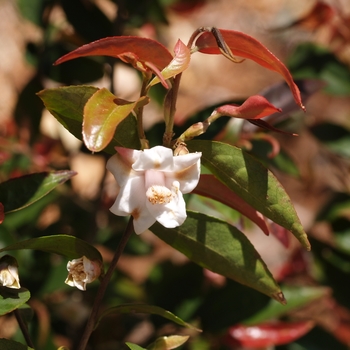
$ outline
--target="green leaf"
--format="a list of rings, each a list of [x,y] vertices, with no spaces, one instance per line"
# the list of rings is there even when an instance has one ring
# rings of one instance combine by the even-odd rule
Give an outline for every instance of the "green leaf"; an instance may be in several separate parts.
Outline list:
[[[171,335],[169,336],[165,336],[157,338],[154,343],[153,343],[146,348],[149,350],[162,350],[167,349],[165,350],[175,349],[179,347],[185,343],[189,338],[189,336]]]
[[[154,224],[150,229],[156,235],[170,245],[185,255],[191,260],[201,266],[222,275],[255,289],[273,298],[282,303],[285,303],[284,296],[264,262],[254,247],[244,234],[234,227],[221,220],[203,214],[187,211],[188,215],[186,221],[179,227],[172,229],[165,228],[158,223]]]
[[[4,315],[16,309],[17,309],[28,301],[30,297],[30,293],[26,288],[14,289],[1,286],[0,287],[0,315]],[[0,348],[2,349],[1,345]]]
[[[0,339],[0,349],[3,350],[34,350],[34,349],[18,342],[12,340],[4,339]]]
[[[83,240],[80,239],[73,236],[65,235],[54,235],[52,236],[43,236],[38,238],[34,238],[15,243],[1,249],[0,248],[0,252],[15,250],[20,250],[27,249],[38,250],[46,252],[59,254],[65,256],[70,259],[80,258],[85,255],[88,259],[93,260],[102,261],[102,257],[98,250]]]
[[[138,345],[128,342],[124,343],[132,350],[148,350],[144,348],[143,348]]]
[[[48,172],[36,173],[12,179],[9,180],[0,184],[0,201],[4,206],[6,213],[22,209],[37,201],[53,190],[57,186],[68,180],[77,173],[73,171],[64,170],[66,171]]]
[[[253,316],[241,322],[246,325],[251,325],[258,324],[262,322],[278,318],[292,311],[329,294],[330,290],[324,287],[315,287],[293,286],[284,286],[283,289],[285,296],[288,301],[287,305],[283,306],[273,300],[271,300],[267,306]]]
[[[83,135],[84,143],[89,150],[96,152],[103,150],[112,140],[118,125],[135,109],[148,103],[149,99],[145,97],[140,98],[139,101],[131,102],[124,100],[118,98],[105,88],[102,88],[94,93],[90,98],[85,105],[84,110]]]
[[[200,141],[197,140],[188,142],[188,148],[191,152],[202,151],[201,163],[207,168],[223,183],[254,208],[265,216],[293,233],[303,246],[310,250],[310,244],[292,203],[289,197],[282,186],[272,173],[253,157],[247,153],[236,147],[224,143],[208,141]]]
[[[84,110],[85,105],[91,96],[99,90],[98,88],[90,86],[80,85],[82,86],[74,86],[62,87],[51,89],[46,89],[39,92],[38,95],[43,101],[45,106],[56,119],[71,133],[80,140],[82,140],[82,129]],[[110,145],[105,150],[107,153],[114,154],[114,146],[119,146],[128,148],[139,149],[140,147],[140,143],[137,132],[137,124],[134,115],[130,115],[122,121],[117,128]]]
[[[115,313],[144,313],[156,315],[163,317],[180,325],[184,327],[190,328],[195,330],[200,331],[200,330],[189,324],[184,321],[172,313],[160,307],[151,305],[143,304],[122,304],[117,306],[110,308],[104,311],[97,322],[95,328],[97,328],[99,323],[101,319],[107,315]]]

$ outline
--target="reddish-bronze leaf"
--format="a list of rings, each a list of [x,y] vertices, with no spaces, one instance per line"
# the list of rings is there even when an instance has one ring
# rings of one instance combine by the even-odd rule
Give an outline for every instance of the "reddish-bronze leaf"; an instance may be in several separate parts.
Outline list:
[[[264,67],[270,70],[277,72],[282,75],[288,84],[293,94],[296,103],[303,109],[305,109],[302,103],[299,89],[294,82],[290,73],[286,66],[260,42],[252,37],[239,31],[219,29],[220,32],[226,44],[234,55],[252,60]],[[212,32],[208,31],[204,31],[198,38],[195,43],[195,45],[200,52],[210,54],[222,54],[222,49],[220,49]]]
[[[119,99],[105,88],[102,88],[94,93],[87,102],[84,107],[83,134],[83,139],[87,148],[93,152],[97,152],[103,150],[109,143],[112,139],[117,127],[129,114],[134,109],[148,103],[149,99],[146,97],[141,97],[138,101],[130,102],[125,100]]]
[[[200,178],[199,182],[197,186],[192,192],[193,193],[207,197],[218,201],[236,210],[242,214],[247,217],[258,226],[260,227],[263,232],[267,235],[269,235],[269,230],[266,223],[264,216],[258,212],[246,202],[221,182],[212,175],[202,174]]]
[[[269,130],[280,133],[292,136],[298,136],[298,134],[292,133],[287,132],[276,128],[274,127],[270,124],[261,119],[258,120],[254,119],[248,119],[246,120],[259,127],[264,129]]]
[[[181,73],[188,68],[190,61],[191,55],[190,51],[184,43],[180,40],[178,40],[174,48],[175,56],[168,66],[163,69],[160,76],[164,79],[168,79],[176,75]],[[152,86],[156,84],[161,80],[158,76],[153,79],[149,85]]]
[[[285,322],[278,321],[280,322],[266,323],[253,326],[236,325],[230,328],[225,339],[226,344],[235,346],[239,345],[244,347],[255,348],[265,348],[270,346],[287,344],[299,338],[304,335],[312,329],[315,324],[311,321]]]
[[[145,69],[144,64],[148,62],[161,70],[167,66],[173,58],[170,52],[163,45],[156,41],[151,39],[133,36],[117,36],[113,37],[107,37],[82,46],[58,59],[54,64],[57,65],[70,60],[73,59],[86,56],[109,56],[118,58],[128,63],[131,63],[136,68],[141,70]]]
[[[265,98],[259,95],[255,95],[249,97],[242,105],[238,105],[230,104],[221,106],[215,109],[216,112],[222,115],[239,118],[246,119],[259,119],[277,112],[281,112],[281,109],[274,106]]]

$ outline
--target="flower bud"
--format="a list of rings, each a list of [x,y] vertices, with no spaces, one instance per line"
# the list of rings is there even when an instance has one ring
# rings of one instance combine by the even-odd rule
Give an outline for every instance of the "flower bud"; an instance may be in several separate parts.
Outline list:
[[[100,276],[101,272],[101,263],[97,261],[92,261],[84,256],[80,258],[72,260],[67,263],[68,276],[65,282],[68,286],[76,287],[81,290],[86,290],[86,284],[94,281]]]
[[[16,259],[11,256],[7,255],[4,255],[0,260],[0,285],[6,287],[16,289],[20,289],[21,287],[19,282],[18,269],[18,265]]]

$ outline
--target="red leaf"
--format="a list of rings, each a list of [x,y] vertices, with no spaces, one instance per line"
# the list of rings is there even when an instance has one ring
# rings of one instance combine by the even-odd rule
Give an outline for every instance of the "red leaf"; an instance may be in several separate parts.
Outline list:
[[[218,180],[212,175],[202,174],[200,178],[199,182],[197,186],[192,192],[193,193],[207,197],[218,201],[236,210],[242,214],[247,217],[258,226],[259,226],[266,235],[269,235],[269,230],[266,223],[263,215],[258,212],[252,207],[224,185],[223,183]]]
[[[5,217],[4,211],[4,207],[2,203],[0,203],[0,224],[2,223]]]
[[[281,109],[274,106],[265,98],[259,95],[250,96],[241,106],[232,104],[226,105],[221,106],[215,109],[216,112],[222,115],[239,118],[246,119],[259,119],[277,112],[281,112]]]
[[[190,61],[191,55],[190,51],[184,43],[179,39],[176,44],[174,49],[175,53],[175,56],[169,64],[168,66],[163,69],[160,76],[158,75],[150,82],[149,86],[152,86],[156,84],[160,81],[160,78],[163,78],[165,80],[175,76],[176,75],[181,73],[188,68]]]
[[[272,126],[272,125],[261,119],[257,120],[253,119],[247,119],[249,122],[261,128],[284,134],[292,136],[298,136],[298,134],[292,133],[287,132],[276,128]]]
[[[259,41],[248,35],[241,32],[230,30],[219,29],[220,32],[226,44],[234,55],[252,60],[264,67],[268,69],[276,72],[282,75],[288,84],[293,94],[296,103],[303,109],[305,109],[302,103],[299,89],[294,82],[290,73],[286,66],[273,54],[263,45]],[[200,52],[210,54],[220,54],[222,53],[212,32],[207,31],[202,33],[196,41],[195,44]]]
[[[142,70],[146,67],[140,67],[138,63],[140,62],[143,64],[148,63],[152,64],[157,68],[161,70],[167,66],[173,58],[170,52],[163,45],[156,41],[151,39],[133,36],[117,36],[113,37],[107,37],[82,46],[58,59],[53,65],[57,65],[70,60],[73,59],[86,56],[109,56],[119,58],[125,62],[133,64],[134,67]]]
[[[262,348],[275,345],[287,344],[299,338],[304,335],[312,329],[314,325],[313,321],[284,322],[278,321],[280,322],[266,323],[254,326],[237,325],[230,328],[224,341],[229,345],[234,346],[241,345],[239,346]]]

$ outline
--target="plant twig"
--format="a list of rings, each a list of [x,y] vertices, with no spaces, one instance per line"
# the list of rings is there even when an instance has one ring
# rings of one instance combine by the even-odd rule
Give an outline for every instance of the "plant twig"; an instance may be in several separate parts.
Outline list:
[[[94,330],[101,303],[107,288],[117,264],[119,259],[122,254],[127,243],[131,235],[134,231],[133,226],[133,218],[131,217],[120,241],[112,261],[105,275],[101,281],[93,306],[91,313],[86,326],[78,348],[78,350],[85,350],[87,344],[91,334]]]
[[[27,325],[26,324],[22,318],[18,309],[14,309],[14,314],[18,323],[25,340],[27,345],[32,348],[34,349],[34,346],[28,331]]]

